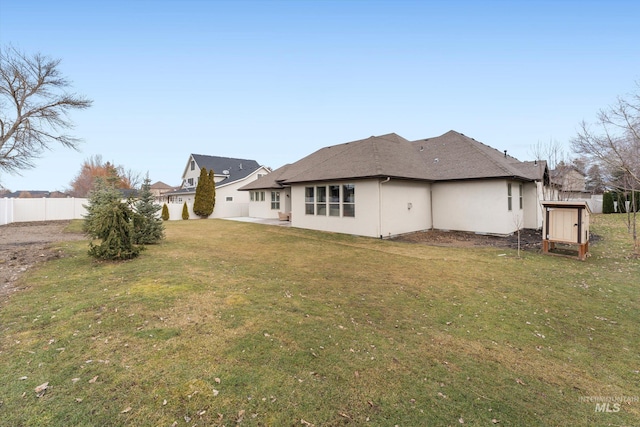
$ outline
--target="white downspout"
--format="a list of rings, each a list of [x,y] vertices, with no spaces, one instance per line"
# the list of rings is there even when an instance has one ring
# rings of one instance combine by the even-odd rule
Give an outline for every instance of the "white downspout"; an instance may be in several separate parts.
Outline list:
[[[379,225],[380,239],[384,238],[383,237],[382,230],[382,204],[383,206],[382,199],[383,199],[382,194],[382,184],[389,182],[391,178],[387,176],[386,180],[382,181],[379,182]]]

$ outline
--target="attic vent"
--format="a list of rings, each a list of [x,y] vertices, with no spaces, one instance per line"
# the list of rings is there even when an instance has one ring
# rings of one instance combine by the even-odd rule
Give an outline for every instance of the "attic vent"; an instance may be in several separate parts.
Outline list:
[[[223,174],[225,175],[229,175],[229,170],[223,170]]]
[[[438,163],[439,162],[439,158],[435,158],[434,161],[434,163]]]
[[[420,149],[421,152],[424,151],[424,146],[421,146]]]
[[[507,150],[504,150],[504,157],[507,158]]]
[[[242,170],[243,170],[243,166],[241,162],[239,165],[239,169]]]

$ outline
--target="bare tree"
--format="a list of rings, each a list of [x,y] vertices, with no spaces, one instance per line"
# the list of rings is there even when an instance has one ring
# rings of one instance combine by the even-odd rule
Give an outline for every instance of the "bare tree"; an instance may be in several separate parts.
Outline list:
[[[103,178],[111,182],[114,187],[118,189],[128,189],[137,188],[134,186],[139,184],[140,174],[130,170],[125,170],[123,166],[117,166],[109,161],[104,162],[101,155],[94,155],[84,161],[79,171],[70,184],[69,194],[75,197],[87,197],[94,188],[96,182],[96,178]]]
[[[60,60],[50,58],[39,53],[29,56],[13,47],[0,48],[0,171],[19,173],[22,169],[34,167],[33,160],[56,143],[76,150],[80,140],[63,132],[74,127],[69,116],[70,111],[91,107],[92,101],[82,96],[65,91],[70,87],[70,82],[63,77],[59,69]]]
[[[630,193],[634,203],[635,192],[640,188],[640,84],[637,84],[636,92],[626,97],[618,97],[615,103],[611,106],[598,112],[596,121],[592,126],[584,121],[580,125],[577,136],[571,141],[575,151],[592,159],[594,163],[598,164],[608,178],[607,185]],[[637,238],[636,223],[636,210],[634,206],[630,232],[632,233],[636,255],[640,252]]]
[[[564,165],[568,163],[566,154],[562,145],[556,140],[551,140],[547,143],[543,143],[539,141],[530,148],[530,152],[536,160],[540,161],[545,160],[550,173],[550,186],[543,186],[542,195],[542,200],[560,200],[562,195],[560,190],[561,184],[564,180],[564,175],[567,171]]]
[[[121,177],[126,186],[125,188],[137,189],[141,189],[143,183],[143,179],[141,173],[129,168],[130,169],[125,169],[121,166],[118,166],[117,168],[119,176]]]

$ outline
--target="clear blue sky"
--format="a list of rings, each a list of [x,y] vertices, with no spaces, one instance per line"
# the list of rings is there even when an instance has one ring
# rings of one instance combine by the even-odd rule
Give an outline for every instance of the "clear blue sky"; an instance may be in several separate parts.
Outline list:
[[[94,100],[92,109],[73,113],[74,135],[84,139],[80,152],[57,147],[37,161],[37,168],[23,172],[23,176],[0,175],[0,183],[11,190],[62,190],[68,187],[85,159],[98,154],[110,161],[172,185],[178,185],[190,153],[249,158],[276,169],[322,147],[393,132],[411,140],[439,135],[453,129],[524,160],[533,158],[531,146],[555,140],[567,146],[581,120],[593,121],[597,110],[614,102],[616,97],[634,90],[640,75],[640,1],[291,1],[121,0],[68,1],[0,0],[0,43],[62,59],[61,70],[73,83],[75,90]]]

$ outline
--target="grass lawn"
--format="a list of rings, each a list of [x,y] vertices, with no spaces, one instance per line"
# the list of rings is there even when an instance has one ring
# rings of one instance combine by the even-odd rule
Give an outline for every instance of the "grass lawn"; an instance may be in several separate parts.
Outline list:
[[[60,243],[67,257],[50,261],[23,276],[19,285],[29,288],[14,294],[0,309],[0,424],[10,426],[120,426],[215,426],[220,425],[281,426],[308,425],[435,426],[482,425],[515,426],[640,425],[640,262],[629,257],[632,247],[621,215],[593,216],[592,231],[603,238],[590,248],[592,256],[585,262],[528,252],[517,258],[514,251],[497,248],[443,248],[223,220],[174,221],[166,223],[166,241],[148,248],[136,261],[102,264],[87,257],[87,241]],[[626,401],[602,406],[599,397]],[[34,389],[45,382],[49,386],[39,397]]]

